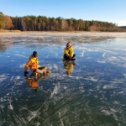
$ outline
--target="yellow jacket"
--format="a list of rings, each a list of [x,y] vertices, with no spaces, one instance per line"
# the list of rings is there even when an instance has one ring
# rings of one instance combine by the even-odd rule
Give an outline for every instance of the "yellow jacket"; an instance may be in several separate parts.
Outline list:
[[[39,67],[38,62],[38,58],[34,57],[30,57],[27,63],[26,64],[24,69],[26,70],[24,71],[27,71],[29,67],[32,71],[38,68]]]
[[[73,47],[68,47],[70,48],[65,48],[64,51],[64,55],[68,56],[68,57],[72,58],[74,54],[74,50]]]

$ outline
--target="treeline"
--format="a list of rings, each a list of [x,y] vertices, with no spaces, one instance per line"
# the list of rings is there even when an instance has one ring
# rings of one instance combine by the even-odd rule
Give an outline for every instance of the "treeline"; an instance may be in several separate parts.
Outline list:
[[[33,16],[15,17],[4,16],[2,12],[0,15],[0,29],[9,29],[25,31],[120,31],[120,30],[115,24],[106,22],[96,21],[88,21],[80,19],[78,20],[73,18],[69,19],[65,19],[60,17],[56,18],[51,18],[43,16]]]
[[[116,25],[111,23],[106,22],[94,21],[85,21],[80,19],[78,20],[72,18],[70,19],[66,19],[58,17],[59,18],[49,18],[42,16],[34,17],[36,16],[26,16],[24,17],[12,17],[12,21],[14,26],[14,29],[18,29],[24,31],[116,31],[118,29]]]
[[[0,29],[9,29],[14,28],[13,25],[12,19],[8,16],[3,14],[4,13],[0,12]]]

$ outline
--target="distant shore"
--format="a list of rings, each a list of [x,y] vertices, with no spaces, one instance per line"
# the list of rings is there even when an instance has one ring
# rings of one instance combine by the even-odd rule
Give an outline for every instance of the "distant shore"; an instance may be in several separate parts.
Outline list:
[[[55,36],[59,37],[60,36],[64,37],[67,36],[90,36],[94,37],[92,36],[97,37],[126,37],[126,32],[82,32],[78,31],[80,32],[74,31],[76,32],[72,31],[74,32],[57,32],[53,31],[55,32],[50,31],[46,32],[30,31],[25,32],[19,31],[9,31],[7,32],[0,32],[0,37],[23,37],[28,36],[28,35],[32,37],[36,37],[37,34],[44,37],[45,36]]]

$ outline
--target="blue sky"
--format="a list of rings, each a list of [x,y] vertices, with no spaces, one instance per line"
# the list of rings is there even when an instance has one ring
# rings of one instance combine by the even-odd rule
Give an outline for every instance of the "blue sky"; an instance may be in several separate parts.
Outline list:
[[[20,16],[33,15],[38,16],[38,15],[50,17],[57,17],[70,18],[72,17],[78,19],[91,20],[95,20],[106,21],[115,23],[119,25],[126,25],[126,18],[125,14],[126,10],[126,0],[0,0],[0,12],[1,10],[4,14],[12,16]]]

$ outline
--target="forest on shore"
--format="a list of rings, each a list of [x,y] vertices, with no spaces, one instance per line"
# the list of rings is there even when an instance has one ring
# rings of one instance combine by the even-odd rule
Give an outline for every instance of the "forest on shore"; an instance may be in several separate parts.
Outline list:
[[[95,31],[112,32],[117,32],[126,31],[124,28],[121,28],[116,25],[116,24],[108,22],[98,21],[93,20],[91,21],[79,19],[78,20],[73,18],[68,19],[60,18],[62,17],[53,18],[55,17],[38,16],[33,16],[15,17],[11,17],[6,15],[1,12],[0,13],[0,29],[13,30],[30,31]]]

